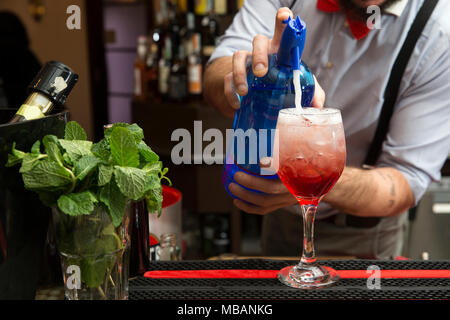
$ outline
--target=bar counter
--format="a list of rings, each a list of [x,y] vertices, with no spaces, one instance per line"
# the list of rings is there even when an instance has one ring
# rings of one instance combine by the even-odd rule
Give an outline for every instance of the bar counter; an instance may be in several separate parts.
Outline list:
[[[150,270],[143,276],[130,279],[129,300],[253,300],[281,301],[302,300],[450,300],[450,261],[378,260],[360,260],[356,259],[334,260],[322,260],[318,263],[336,269],[341,278],[339,282],[334,286],[317,290],[304,290],[291,288],[281,284],[277,278],[278,269],[297,263],[291,259],[258,259],[207,260],[195,261],[160,261],[151,263]]]

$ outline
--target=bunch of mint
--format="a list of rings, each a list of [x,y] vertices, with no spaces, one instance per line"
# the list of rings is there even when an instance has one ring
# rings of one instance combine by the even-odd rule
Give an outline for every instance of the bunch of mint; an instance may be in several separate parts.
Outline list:
[[[146,200],[148,211],[161,213],[162,201],[162,191],[161,180],[166,179],[170,181],[165,175],[169,169],[163,167],[158,155],[145,143],[143,130],[136,124],[117,123],[105,130],[103,139],[97,143],[88,142],[84,129],[75,121],[71,121],[66,125],[64,139],[59,139],[53,135],[47,135],[42,139],[43,151],[39,140],[35,142],[29,153],[16,150],[14,144],[6,166],[9,167],[21,164],[20,172],[26,189],[36,192],[44,204],[51,207],[56,207],[62,212],[70,216],[89,215],[97,204],[101,205],[107,210],[115,228],[121,224],[128,202]]]

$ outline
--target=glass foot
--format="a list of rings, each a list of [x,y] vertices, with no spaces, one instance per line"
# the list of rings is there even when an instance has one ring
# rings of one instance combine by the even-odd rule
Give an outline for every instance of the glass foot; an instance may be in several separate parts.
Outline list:
[[[286,267],[281,270],[278,274],[278,279],[284,284],[291,287],[303,289],[316,289],[330,286],[334,284],[339,281],[339,277],[337,273],[334,269],[317,265],[307,266],[300,264],[299,265]]]

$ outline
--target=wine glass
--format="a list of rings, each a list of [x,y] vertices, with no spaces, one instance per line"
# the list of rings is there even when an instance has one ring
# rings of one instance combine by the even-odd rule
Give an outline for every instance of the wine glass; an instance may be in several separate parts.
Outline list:
[[[314,221],[318,203],[327,194],[337,181],[342,173],[346,160],[346,146],[341,114],[338,109],[328,108],[321,109],[313,108],[305,108],[301,109],[289,108],[280,111],[277,124],[276,137],[274,148],[274,161],[278,169],[278,176],[287,188],[296,198],[301,206],[303,218],[303,250],[301,260],[297,265],[284,268],[278,273],[278,279],[283,283],[294,288],[312,289],[330,286],[338,281],[339,277],[336,271],[328,267],[320,266],[316,260],[314,250]]]

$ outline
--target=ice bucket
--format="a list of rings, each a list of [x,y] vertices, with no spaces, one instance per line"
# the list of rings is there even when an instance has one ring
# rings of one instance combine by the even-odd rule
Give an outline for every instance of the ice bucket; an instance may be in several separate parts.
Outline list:
[[[62,138],[64,134],[64,129],[69,117],[69,112],[63,112],[40,119],[12,124],[0,124],[0,299],[34,299],[40,270],[40,265],[44,249],[51,210],[43,205],[36,194],[25,189],[18,167],[6,168],[5,165],[14,141],[18,150],[29,152],[34,142],[41,139],[48,134],[52,134]],[[13,116],[16,110],[6,109],[0,109],[0,123],[5,123]]]

